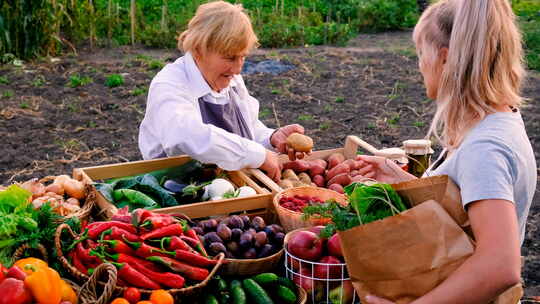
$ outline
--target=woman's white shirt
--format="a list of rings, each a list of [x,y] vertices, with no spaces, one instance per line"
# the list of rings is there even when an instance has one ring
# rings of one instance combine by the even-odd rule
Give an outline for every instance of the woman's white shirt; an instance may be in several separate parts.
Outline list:
[[[203,77],[190,53],[187,53],[171,64],[167,64],[154,78],[151,83],[148,95],[146,112],[139,131],[139,147],[144,159],[149,159],[186,154],[204,163],[213,163],[226,170],[236,170],[248,167],[257,168],[261,166],[266,156],[266,149],[273,150],[269,139],[274,130],[266,127],[258,118],[259,102],[249,94],[241,76],[235,75],[228,87],[218,93],[212,90]],[[238,106],[242,115],[254,137],[253,141],[226,131],[213,125],[204,123],[199,107],[199,99],[203,98],[205,102],[217,104],[226,104],[230,102],[228,91],[234,88],[238,96]]]

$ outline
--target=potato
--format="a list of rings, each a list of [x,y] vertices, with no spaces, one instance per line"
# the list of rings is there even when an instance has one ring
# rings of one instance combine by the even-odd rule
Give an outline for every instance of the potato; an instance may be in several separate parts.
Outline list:
[[[341,163],[345,161],[345,158],[343,154],[339,153],[333,153],[333,154],[329,156],[327,160],[328,162],[328,169],[331,169]]]
[[[284,179],[280,181],[278,185],[282,188],[285,189],[293,188],[294,187],[293,182],[289,179]]]
[[[296,174],[292,169],[287,169],[283,171],[282,175],[282,179],[288,179],[292,181],[294,180],[298,181],[300,180],[298,176]]]
[[[329,186],[328,189],[335,191],[339,193],[344,193],[344,191],[343,187],[339,184],[333,184]]]
[[[325,180],[323,176],[321,175],[317,175],[313,177],[313,182],[319,187],[324,187],[325,184]]]
[[[297,160],[293,161],[290,161],[283,164],[283,169],[291,169],[298,173],[308,171],[310,168],[310,163],[304,160]]]
[[[296,151],[301,152],[309,152],[312,150],[313,146],[313,142],[312,138],[309,137],[298,133],[293,133],[287,137],[286,142],[287,140],[287,145]]]
[[[310,185],[312,181],[309,175],[308,174],[303,172],[298,175],[299,180],[304,183]]]
[[[326,176],[326,180],[330,180],[339,174],[346,173],[348,174],[351,170],[349,166],[345,163],[340,163],[342,164],[337,165],[327,172]]]
[[[338,184],[342,186],[346,186],[350,184],[352,181],[352,179],[349,173],[342,173],[338,174],[328,181],[327,184],[328,185]]]
[[[292,181],[294,187],[299,187],[310,186],[310,184],[306,184],[300,181]]]

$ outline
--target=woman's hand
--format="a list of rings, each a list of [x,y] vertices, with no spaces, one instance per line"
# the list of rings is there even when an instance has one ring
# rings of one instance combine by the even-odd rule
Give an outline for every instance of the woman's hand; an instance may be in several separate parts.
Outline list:
[[[300,152],[296,152],[293,148],[288,147],[287,142],[287,137],[293,133],[297,133],[304,134],[304,129],[301,125],[297,124],[291,124],[293,125],[288,125],[278,129],[277,131],[273,133],[272,137],[270,139],[270,143],[276,148],[278,152],[289,155],[289,160],[295,160],[296,158],[301,159],[304,157],[304,153]]]
[[[395,303],[388,300],[371,295],[369,295],[365,297],[365,300],[367,304],[393,304]]]
[[[265,171],[268,176],[272,179],[278,183],[281,178],[281,171],[282,167],[279,161],[277,154],[273,152],[267,150],[265,160],[263,164],[259,167],[261,170]]]
[[[398,165],[393,161],[387,158],[376,156],[371,156],[361,155],[356,158],[362,161],[362,166],[358,170],[361,175],[367,178],[374,179],[380,182],[387,183],[397,183],[414,179],[416,178],[415,176],[406,172]]]

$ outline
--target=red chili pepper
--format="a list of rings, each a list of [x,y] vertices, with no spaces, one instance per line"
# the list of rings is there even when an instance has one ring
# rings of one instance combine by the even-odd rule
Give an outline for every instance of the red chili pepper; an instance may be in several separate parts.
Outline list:
[[[88,270],[81,261],[77,254],[75,250],[69,252],[68,257],[70,257],[73,265],[77,270],[86,275],[89,275]]]
[[[129,264],[138,271],[145,275],[152,280],[164,286],[171,288],[181,288],[184,286],[185,280],[182,276],[173,273],[167,272],[157,272],[148,268],[141,264],[134,263]],[[146,261],[147,262],[152,264],[152,262]]]
[[[180,236],[181,240],[185,241],[187,243],[191,246],[195,248],[200,254],[206,257],[208,257],[208,255],[198,236],[194,236],[197,238],[196,239],[186,236]]]
[[[187,251],[183,250],[177,250],[173,251],[159,251],[162,253],[167,254],[174,257],[175,259],[180,261],[189,263],[191,265],[205,267],[209,267],[214,265],[218,262],[217,261],[204,257],[204,256]]]
[[[82,243],[78,243],[76,247],[76,253],[79,259],[86,263],[92,263],[99,262],[98,258],[95,256],[89,255],[91,250],[97,248],[97,243],[94,247],[84,248],[84,247]]]
[[[114,227],[120,228],[126,231],[134,234],[138,232],[137,231],[136,229],[133,225],[121,222],[115,221],[109,221],[107,222],[96,222],[92,223],[87,226],[88,232],[88,236],[92,239],[97,240],[97,239],[104,231]]]
[[[99,242],[107,245],[109,249],[110,249],[115,253],[122,253],[130,255],[135,255],[135,251],[129,247],[126,243],[120,240],[103,240]]]
[[[115,227],[110,227],[112,228],[106,230],[102,232],[101,236],[102,238],[108,235],[111,239],[118,240],[126,239],[130,241],[138,241],[140,240],[139,236],[133,233],[127,231],[121,228]]]
[[[207,269],[191,266],[168,257],[155,256],[151,256],[146,258],[147,260],[161,264],[169,269],[174,272],[183,274],[186,277],[193,280],[202,281],[207,278],[209,272]]]
[[[158,215],[153,215],[145,219],[144,222],[138,227],[153,230],[154,230],[162,228],[179,222],[177,219],[169,215],[168,215],[156,214]]]
[[[155,271],[160,271],[161,269],[159,268],[153,263],[149,261],[133,256],[125,254],[106,254],[109,258],[116,262],[123,263],[128,263],[133,266],[137,265],[135,264],[141,265],[150,270]]]
[[[135,209],[131,214],[131,222],[133,225],[138,227],[141,223],[143,223],[145,219],[154,215],[155,214],[150,211],[145,209]]]
[[[118,269],[118,274],[120,278],[132,286],[148,289],[152,289],[153,290],[162,288],[161,286],[143,274],[138,271],[127,263],[120,263],[112,262]]]
[[[184,232],[186,227],[185,223],[177,223],[143,234],[141,237],[142,240],[162,238],[168,236],[175,236],[182,235]]]
[[[124,242],[134,250],[135,250],[135,255],[144,258],[155,255],[162,256],[160,255],[166,256],[163,254],[159,253],[160,249],[148,245],[142,242],[131,242],[124,238]]]
[[[157,241],[160,245],[162,250],[167,250],[171,251],[178,250],[178,249],[185,250],[193,252],[195,252],[195,250],[179,237],[177,236],[174,236],[170,237],[165,237],[160,240],[155,240],[156,243]]]

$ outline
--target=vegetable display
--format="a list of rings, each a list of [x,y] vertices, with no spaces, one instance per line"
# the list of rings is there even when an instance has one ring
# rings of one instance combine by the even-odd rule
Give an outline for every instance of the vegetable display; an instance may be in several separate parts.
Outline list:
[[[195,232],[189,226],[183,216],[157,214],[145,209],[136,209],[128,216],[122,215],[115,220],[88,224],[78,238],[71,243],[67,249],[67,254],[73,266],[83,273],[88,275],[92,273],[94,268],[102,263],[109,262],[118,268],[119,286],[134,287],[153,290],[166,288],[179,289],[204,280],[209,274],[208,268],[214,267],[217,261],[208,258]]]
[[[218,177],[223,175],[220,169],[213,166],[206,166],[195,160],[192,160],[178,167],[155,171],[137,176],[107,180],[103,183],[95,183],[96,189],[108,200],[119,208],[127,207],[130,211],[138,208],[153,209],[169,207],[208,200],[216,200],[256,194],[255,190],[245,186],[238,189],[229,181]]]
[[[223,251],[228,258],[243,259],[253,259],[266,257],[278,252],[282,247],[284,236],[284,231],[282,227],[276,224],[266,225],[264,219],[258,216],[251,219],[247,216],[234,215],[220,219],[212,219],[199,221],[193,229],[204,243],[206,251],[211,255],[216,255]]]
[[[49,304],[78,304],[78,298],[75,292],[67,282],[61,279],[59,274],[53,269],[48,267],[47,263],[41,260],[34,258],[25,258],[18,261],[8,269],[0,264],[0,300],[0,304],[28,304],[32,303]]]
[[[211,282],[209,287],[207,288],[208,292],[201,303],[234,304],[245,304],[249,303],[258,304],[296,304],[299,296],[296,285],[289,279],[284,277],[280,277],[273,273],[262,273],[255,276],[246,278],[223,278],[219,276],[214,277]]]

